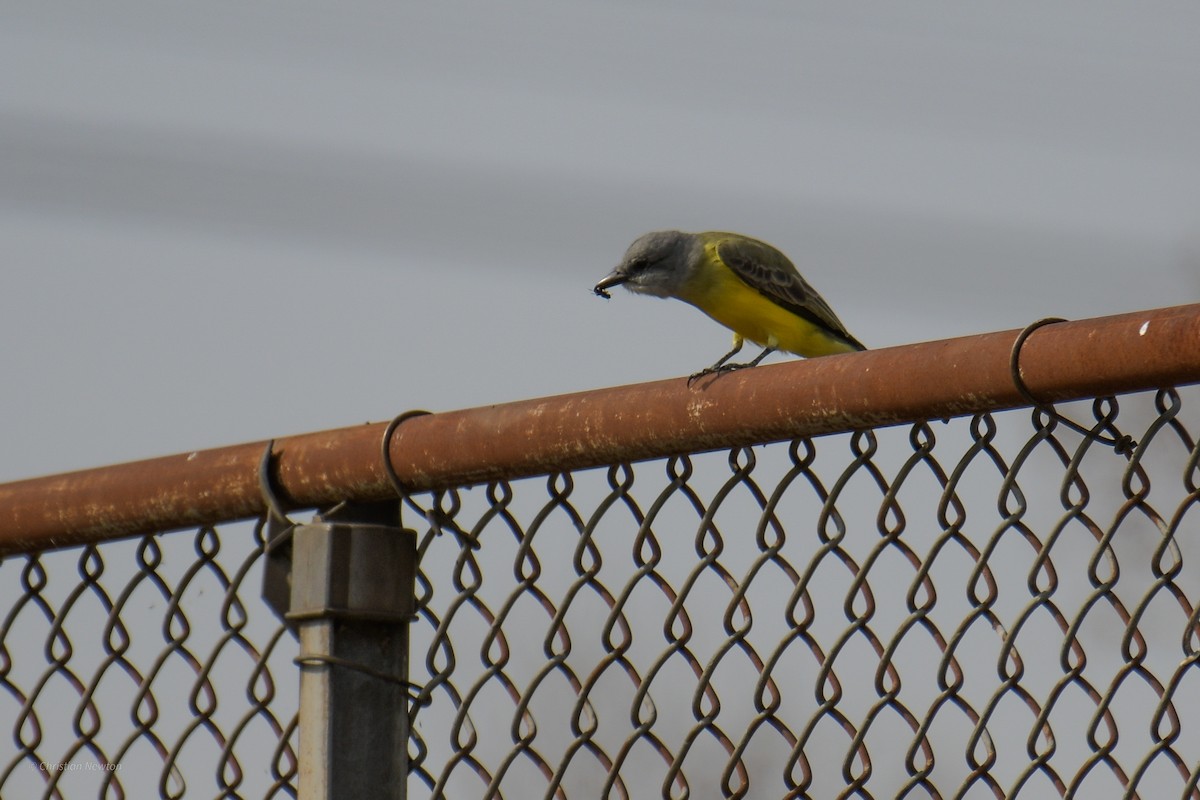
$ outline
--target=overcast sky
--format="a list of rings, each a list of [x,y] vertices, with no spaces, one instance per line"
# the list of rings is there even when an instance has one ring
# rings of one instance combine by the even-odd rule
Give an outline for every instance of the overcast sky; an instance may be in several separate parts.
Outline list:
[[[0,239],[4,251],[0,313],[0,481],[387,418],[406,408],[442,410],[688,374],[725,352],[729,334],[689,307],[619,293],[605,303],[589,290],[638,234],[655,228],[732,229],[768,240],[788,253],[857,337],[874,347],[1016,327],[1043,316],[1087,317],[1195,301],[1200,293],[1200,4],[1176,3],[578,3],[171,3],[8,3],[0,12]]]

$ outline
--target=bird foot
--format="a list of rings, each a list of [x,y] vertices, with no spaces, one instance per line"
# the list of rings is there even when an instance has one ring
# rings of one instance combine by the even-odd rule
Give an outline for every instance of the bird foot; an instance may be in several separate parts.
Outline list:
[[[688,378],[687,385],[690,387],[695,381],[708,375],[719,375],[749,367],[756,366],[756,364],[750,363],[736,363],[709,367],[691,375]]]

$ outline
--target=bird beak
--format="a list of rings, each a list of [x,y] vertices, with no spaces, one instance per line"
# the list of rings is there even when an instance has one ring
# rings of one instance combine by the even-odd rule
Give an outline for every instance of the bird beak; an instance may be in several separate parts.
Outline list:
[[[594,288],[594,293],[599,296],[606,298],[612,297],[607,290],[618,285],[621,285],[629,280],[629,275],[622,272],[617,268],[599,282]]]

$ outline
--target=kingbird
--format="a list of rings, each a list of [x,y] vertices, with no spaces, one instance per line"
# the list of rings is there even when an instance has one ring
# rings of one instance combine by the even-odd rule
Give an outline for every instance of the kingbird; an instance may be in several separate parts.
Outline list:
[[[737,233],[717,232],[689,233],[678,231],[660,231],[645,234],[632,243],[620,264],[594,287],[595,294],[609,299],[608,289],[621,284],[632,292],[663,298],[673,297],[689,303],[734,332],[732,349],[709,367],[691,376],[689,382],[701,376],[755,366],[777,349],[805,357],[812,357],[865,350],[865,346],[849,333],[823,298],[812,288],[783,253],[767,243]],[[738,364],[727,363],[741,349],[746,338],[765,349],[751,361]]]

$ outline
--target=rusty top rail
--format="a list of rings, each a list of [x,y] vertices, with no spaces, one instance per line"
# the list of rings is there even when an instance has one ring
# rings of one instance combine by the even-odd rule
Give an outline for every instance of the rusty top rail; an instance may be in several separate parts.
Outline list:
[[[1007,331],[760,367],[703,380],[690,387],[681,378],[416,417],[403,423],[392,438],[391,458],[404,485],[419,490],[540,474],[788,438],[1026,406],[1010,377],[1010,353],[1019,331]],[[258,515],[266,510],[258,488],[258,465],[267,442],[262,441],[20,481],[0,485],[0,555],[56,548],[155,531],[209,524]],[[1035,331],[1022,347],[1021,374],[1033,394],[1044,401],[1062,401],[1200,382],[1200,308],[1199,304],[1049,325]],[[343,500],[372,501],[394,496],[380,454],[385,422],[276,439],[276,484],[282,498],[298,507],[319,507]]]

